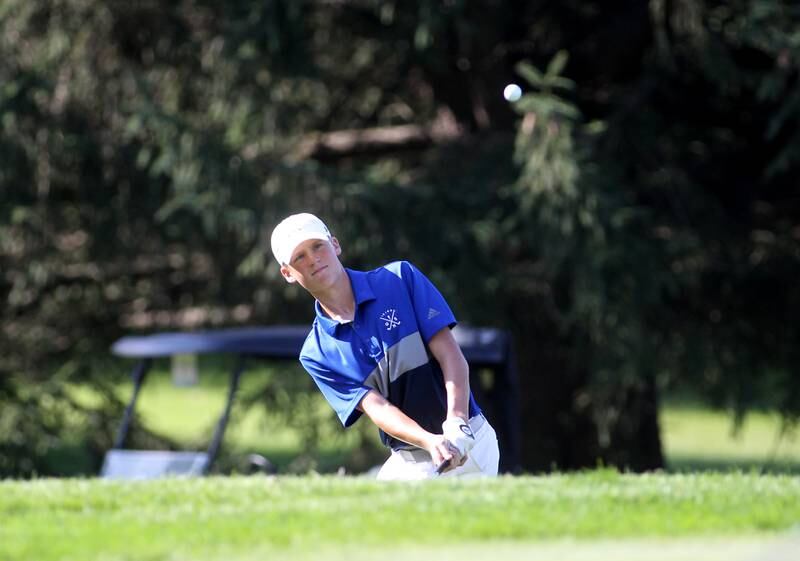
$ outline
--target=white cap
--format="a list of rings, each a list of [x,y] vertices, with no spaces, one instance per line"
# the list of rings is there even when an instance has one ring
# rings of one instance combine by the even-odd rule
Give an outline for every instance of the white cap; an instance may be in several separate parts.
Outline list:
[[[317,217],[309,213],[302,213],[289,216],[279,223],[274,229],[271,236],[271,248],[274,256],[281,265],[288,264],[295,248],[304,241],[311,239],[329,240],[332,236],[325,224]]]

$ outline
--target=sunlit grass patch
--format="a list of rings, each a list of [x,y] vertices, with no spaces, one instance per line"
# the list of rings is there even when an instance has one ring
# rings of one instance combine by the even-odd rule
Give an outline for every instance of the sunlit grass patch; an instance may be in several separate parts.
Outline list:
[[[443,480],[417,484],[387,484],[364,478],[310,477],[222,477],[126,482],[102,480],[48,480],[0,483],[0,559],[11,561],[35,559],[39,561],[140,559],[249,560],[260,554],[265,558],[293,558],[327,549],[381,552],[388,543],[397,550],[448,550],[450,546],[497,543],[514,545],[544,543],[560,540],[651,540],[681,538],[767,538],[787,530],[800,519],[800,477],[733,473],[686,475],[655,474],[636,476],[606,470],[579,474],[464,481]]]
[[[754,412],[747,415],[742,426],[735,430],[730,416],[721,411],[672,405],[664,408],[661,414],[662,439],[669,468],[683,470],[709,469],[713,470],[736,469],[756,469],[800,473],[800,433],[791,431],[781,434],[781,420],[777,413]]]

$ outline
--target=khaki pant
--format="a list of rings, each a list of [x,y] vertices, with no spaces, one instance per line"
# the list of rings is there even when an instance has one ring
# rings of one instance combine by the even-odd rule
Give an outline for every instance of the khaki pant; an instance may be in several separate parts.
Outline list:
[[[468,453],[466,462],[461,466],[440,475],[435,474],[435,468],[430,456],[426,451],[421,449],[393,451],[391,455],[383,465],[377,475],[377,480],[415,480],[430,479],[440,477],[467,477],[496,476],[498,472],[499,456],[498,442],[495,431],[482,415],[471,418],[469,422],[476,440],[475,445]]]

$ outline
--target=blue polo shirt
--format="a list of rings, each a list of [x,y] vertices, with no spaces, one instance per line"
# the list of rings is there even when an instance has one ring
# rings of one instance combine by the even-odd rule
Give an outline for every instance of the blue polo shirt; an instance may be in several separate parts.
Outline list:
[[[441,368],[428,349],[429,340],[441,329],[453,327],[457,322],[440,291],[410,262],[399,261],[368,272],[347,269],[356,303],[354,321],[341,323],[328,317],[317,301],[315,321],[301,351],[300,360],[346,428],[362,415],[357,406],[369,390],[374,389],[426,430],[439,434],[446,415],[447,401]],[[405,449],[413,447],[380,431],[383,443],[394,449]],[[473,417],[481,412],[471,393],[469,403],[469,416]]]

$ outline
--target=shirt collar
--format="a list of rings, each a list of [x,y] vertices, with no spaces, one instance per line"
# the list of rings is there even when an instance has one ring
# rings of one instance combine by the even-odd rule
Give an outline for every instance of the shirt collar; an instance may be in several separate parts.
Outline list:
[[[357,308],[364,302],[375,299],[375,296],[367,277],[368,277],[367,273],[349,269],[345,269],[350,278],[351,284],[355,299]]]
[[[356,315],[358,315],[358,309],[361,304],[367,301],[375,299],[375,295],[370,285],[367,277],[367,273],[345,268],[350,280],[353,293],[356,305]],[[333,335],[339,323],[327,316],[321,307],[318,301],[315,301],[316,320],[323,330],[329,334]]]

